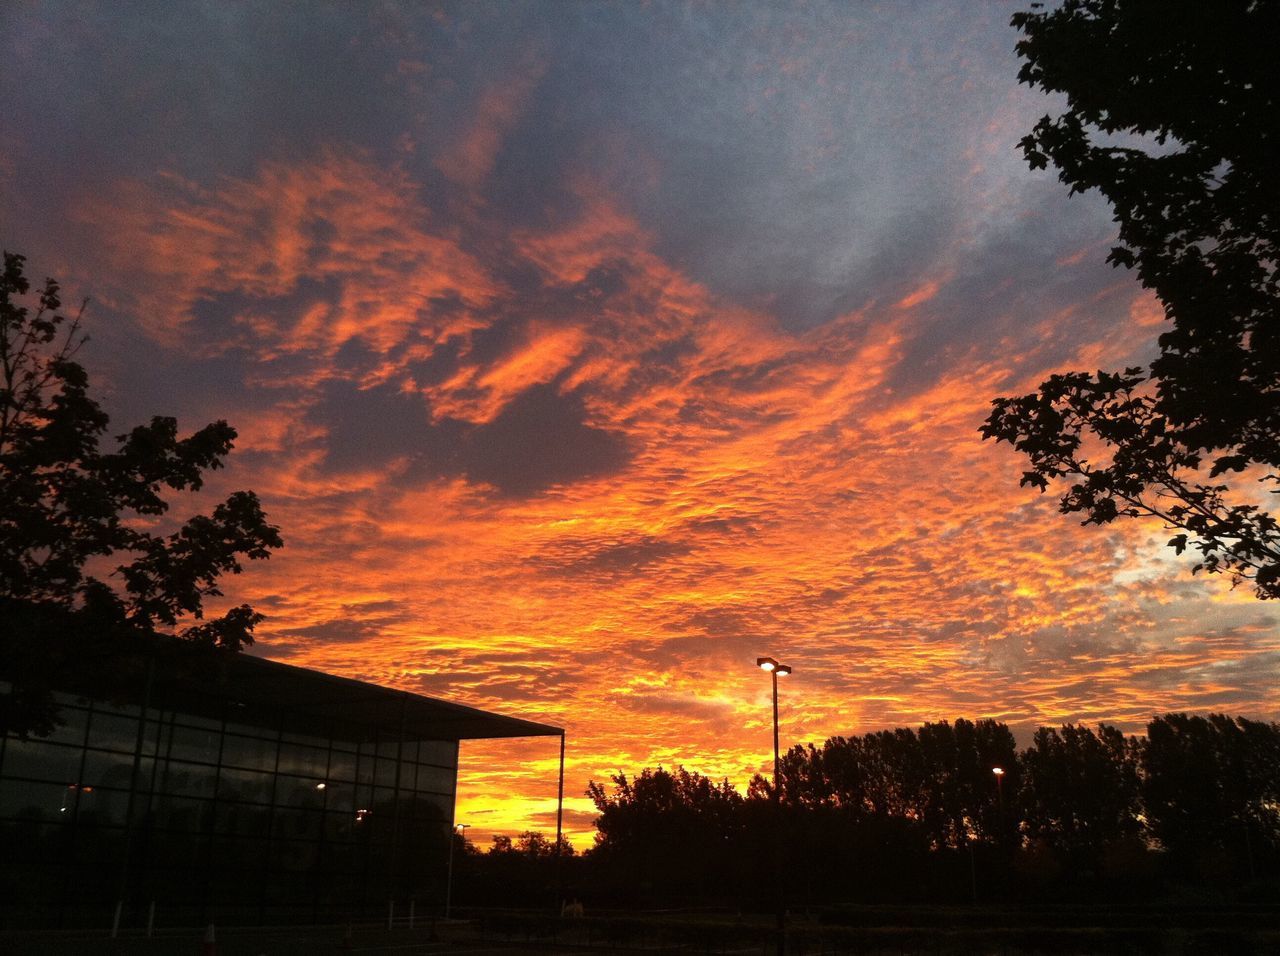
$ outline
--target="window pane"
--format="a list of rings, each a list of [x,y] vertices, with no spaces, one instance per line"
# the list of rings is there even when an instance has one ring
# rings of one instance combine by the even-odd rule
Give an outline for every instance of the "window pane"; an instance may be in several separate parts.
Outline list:
[[[453,741],[444,741],[422,740],[420,744],[418,759],[422,762],[445,766],[457,766],[457,744]]]
[[[256,837],[264,837],[269,833],[272,810],[267,806],[233,803],[219,801],[216,810],[216,823],[215,830],[220,833],[234,834]]]
[[[97,701],[95,704],[95,711],[115,715],[136,718],[140,712],[140,708],[137,704],[131,703],[118,703],[107,701]]]
[[[65,784],[78,782],[82,751],[79,747],[61,746],[34,739],[24,741],[11,737],[6,742],[3,770],[5,777],[25,777],[49,781],[60,781]]]
[[[325,776],[328,759],[327,749],[294,743],[282,743],[280,749],[280,759],[279,768],[281,772],[312,776]]]
[[[89,726],[88,739],[90,746],[100,749],[106,749],[133,753],[137,744],[138,722],[136,718],[107,712],[94,712]]]
[[[222,727],[222,721],[217,718],[199,716],[184,712],[176,712],[173,716],[176,723],[193,728],[220,732]]]
[[[217,763],[219,752],[219,734],[215,731],[177,726],[173,726],[170,746],[169,755],[175,759],[211,763]]]
[[[377,763],[376,773],[374,781],[378,786],[394,787],[396,783],[396,764],[395,760],[379,759]]]
[[[325,804],[328,810],[341,810],[348,814],[353,813],[355,808],[355,786],[349,783],[340,781],[328,781],[325,793]]]
[[[216,767],[173,761],[169,761],[162,769],[157,782],[157,791],[170,794],[209,797],[214,795],[216,783]]]
[[[455,770],[431,766],[418,766],[417,771],[416,789],[420,792],[425,791],[441,794],[453,794],[455,787]]]
[[[453,798],[449,796],[442,796],[426,794],[418,794],[417,799],[418,803],[415,815],[420,819],[433,819],[445,824],[453,815]]]
[[[99,787],[83,788],[79,795],[79,807],[77,822],[81,825],[124,825],[126,821],[129,795],[127,790],[116,790]],[[144,807],[146,798],[144,794],[139,800]]]
[[[299,715],[287,715],[285,719],[282,739],[291,743],[295,743],[327,749],[329,745],[328,721]]]
[[[274,770],[276,757],[276,741],[270,740],[227,734],[224,742],[222,759],[223,765],[268,771]]]
[[[223,768],[219,781],[219,798],[252,803],[268,804],[272,802],[272,794],[273,774],[256,771]]]
[[[300,778],[281,775],[278,779],[277,804],[282,806],[301,807],[320,809],[325,805],[325,791],[316,788],[322,781],[317,778]]]
[[[246,736],[276,739],[278,732],[278,721],[274,718],[260,722],[246,721],[242,719],[233,721],[229,719],[224,729],[229,733],[234,733]]]
[[[320,811],[294,808],[277,808],[273,830],[273,838],[294,839],[319,839],[324,815]]]
[[[309,841],[273,840],[270,854],[272,870],[287,873],[308,872],[315,864],[318,857],[318,844]]]
[[[356,755],[335,750],[330,755],[328,777],[329,781],[354,781],[356,777]]]
[[[79,746],[83,744],[89,720],[89,712],[81,707],[63,706],[59,708],[58,720],[60,724],[54,732],[44,740],[63,743]]]
[[[213,805],[212,801],[166,795],[158,798],[153,798],[153,819],[156,826],[163,829],[193,833],[203,832],[211,816]],[[167,840],[157,840],[156,845],[166,844]]]
[[[346,842],[352,839],[355,822],[355,815],[350,812],[331,812],[324,814],[324,835],[326,840],[341,842]]]
[[[66,784],[3,779],[0,783],[0,816],[36,821],[61,822],[70,820],[78,793]]]
[[[132,754],[89,750],[85,752],[85,763],[81,783],[92,786],[102,786],[129,789],[134,759]],[[152,765],[152,758],[144,758],[140,761],[139,790],[146,790],[150,788]]]

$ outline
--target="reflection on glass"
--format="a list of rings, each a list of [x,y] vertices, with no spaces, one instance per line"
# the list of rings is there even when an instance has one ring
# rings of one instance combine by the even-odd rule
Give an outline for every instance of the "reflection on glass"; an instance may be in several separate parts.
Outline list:
[[[281,743],[278,768],[281,772],[302,775],[313,774],[317,768],[325,768],[328,758],[327,748],[291,743]]]
[[[217,779],[217,768],[212,766],[182,762],[175,760],[170,760],[161,774],[161,780],[157,789],[163,793],[189,796],[210,797],[214,795]]]
[[[134,761],[133,754],[88,750],[84,754],[84,768],[81,778],[82,782],[93,785],[127,789],[130,785]],[[152,758],[143,758],[140,762],[140,780],[144,782],[149,780],[153,763]]]
[[[230,768],[223,768],[219,777],[218,798],[244,802],[268,804],[272,801],[273,784],[274,776],[268,773]]]
[[[271,772],[275,767],[276,759],[276,741],[231,734],[226,734],[223,741],[222,760],[223,765]]]
[[[425,740],[420,742],[418,761],[442,766],[457,767],[457,743],[453,741]]]
[[[453,794],[456,784],[456,770],[432,766],[419,766],[417,770],[416,789],[421,792],[430,792],[440,794]]]
[[[68,788],[73,785],[62,783],[29,781],[6,778],[0,781],[0,816],[25,820],[63,823],[68,821],[69,813],[74,810],[77,792]]]
[[[171,728],[171,736],[167,743],[170,754],[174,759],[212,763],[217,761],[219,753],[219,734],[215,731],[187,727],[176,725]]]
[[[354,781],[356,777],[356,758],[354,754],[334,750],[329,756],[329,768],[327,776],[332,781]]]
[[[58,718],[59,725],[49,737],[43,739],[48,741],[79,746],[83,745],[85,736],[89,721],[89,712],[84,708],[72,706],[63,706],[60,711]]]
[[[137,709],[66,704],[66,722],[49,740],[8,740],[0,771],[0,857],[7,879],[32,860],[58,875],[56,894],[72,878],[85,902],[100,888],[108,904],[114,897],[132,785],[135,781],[133,851],[145,862],[148,886],[170,906],[200,903],[207,885],[221,903],[243,899],[245,906],[279,904],[349,907],[352,899],[383,900],[391,879],[405,895],[434,875],[445,850],[445,823],[452,811],[457,749],[453,741],[380,738],[332,742],[305,731],[322,725],[313,719],[283,718],[287,733],[278,740],[279,715],[271,715],[271,729],[256,728],[244,715],[223,734],[221,720],[151,710],[135,782]]]
[[[82,786],[79,795],[79,808],[77,820],[79,825],[125,825],[128,811],[128,791],[100,787]]]
[[[5,777],[19,777],[68,783],[77,781],[79,777],[82,749],[78,747],[65,746],[34,739],[24,741],[16,738],[8,738],[5,747],[3,773]]]
[[[136,718],[108,712],[94,712],[91,717],[88,733],[88,744],[94,748],[133,753],[137,747],[138,723]]]

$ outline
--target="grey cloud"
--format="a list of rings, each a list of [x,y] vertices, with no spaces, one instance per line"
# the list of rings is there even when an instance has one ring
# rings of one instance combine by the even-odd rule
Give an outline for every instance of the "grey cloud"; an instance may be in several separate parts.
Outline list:
[[[297,638],[324,643],[352,643],[378,636],[382,627],[378,624],[366,621],[347,619],[336,619],[305,627],[283,630],[276,632],[286,639],[284,645],[273,639],[271,646],[272,654],[279,654],[282,646],[288,646],[288,638]]]
[[[466,472],[471,479],[492,484],[504,497],[527,497],[557,484],[568,483],[621,471],[632,455],[622,435],[586,424],[583,400],[577,393],[560,394],[551,384],[531,387],[508,404],[496,418],[470,432],[463,450]]]
[[[587,424],[580,394],[558,392],[553,384],[534,386],[514,398],[492,421],[478,425],[447,418],[433,424],[424,398],[387,385],[363,389],[349,382],[337,381],[327,384],[323,400],[311,410],[313,418],[328,427],[325,467],[332,471],[385,466],[400,458],[409,464],[399,480],[407,483],[465,474],[471,482],[491,485],[502,497],[529,497],[553,487],[616,472],[628,462],[631,452],[622,436]]]
[[[323,400],[311,410],[311,416],[328,430],[325,466],[330,471],[341,472],[364,468],[384,466],[396,458],[421,456],[438,444],[438,429],[431,426],[425,401],[416,394],[405,394],[390,385],[363,389],[349,382],[335,381],[325,385]]]
[[[646,536],[615,540],[580,539],[557,542],[554,551],[532,559],[531,564],[543,572],[561,575],[611,578],[639,573],[648,568],[688,554],[693,548],[685,542]]]

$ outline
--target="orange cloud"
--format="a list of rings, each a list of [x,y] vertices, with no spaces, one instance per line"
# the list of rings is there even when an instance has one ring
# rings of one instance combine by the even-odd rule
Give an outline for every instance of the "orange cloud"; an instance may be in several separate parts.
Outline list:
[[[1262,674],[1280,658],[1280,643],[1247,598],[1210,591],[1160,548],[1160,527],[1082,528],[1057,516],[1053,500],[1019,490],[1017,457],[976,437],[992,395],[1037,382],[1054,358],[1117,365],[1145,342],[1145,306],[1135,301],[1132,322],[1080,342],[1071,330],[1098,302],[1080,302],[987,346],[954,346],[922,375],[914,307],[936,299],[944,278],[914,276],[914,292],[891,306],[863,308],[806,332],[785,331],[769,315],[725,300],[656,252],[656,240],[603,187],[578,181],[575,216],[504,238],[503,252],[536,278],[517,291],[493,275],[477,239],[466,243],[433,220],[407,175],[333,152],[297,166],[274,164],[205,192],[179,184],[176,197],[129,190],[115,235],[117,256],[136,255],[149,278],[147,328],[157,339],[202,355],[249,346],[245,388],[263,407],[243,428],[247,461],[228,480],[258,489],[289,547],[233,584],[236,596],[266,611],[259,651],[281,659],[567,727],[570,828],[579,847],[590,842],[586,781],[660,762],[744,780],[769,766],[768,686],[751,661],[768,651],[795,666],[781,705],[786,742],[961,716],[995,715],[1021,726],[1071,719],[1140,721],[1174,706],[1273,712],[1280,698]],[[458,814],[481,834],[547,827],[554,804],[554,741],[466,743]],[[540,469],[538,483],[501,485],[502,476]],[[596,458],[559,462],[594,441]],[[352,444],[342,468],[333,465],[338,440]]]
[[[909,310],[934,298],[938,291],[941,283],[935,280],[928,280],[897,303],[897,309]]]
[[[473,190],[479,187],[490,175],[505,137],[518,118],[524,105],[532,93],[546,68],[546,63],[531,55],[517,68],[481,92],[474,110],[474,117],[451,146],[436,157],[436,165],[448,178]]]

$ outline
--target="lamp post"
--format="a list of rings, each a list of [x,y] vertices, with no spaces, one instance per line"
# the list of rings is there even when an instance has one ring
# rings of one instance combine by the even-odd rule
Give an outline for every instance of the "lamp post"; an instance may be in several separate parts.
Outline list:
[[[1003,786],[1003,778],[1006,772],[1001,766],[993,766],[992,771],[995,778],[997,790],[998,814],[999,832],[998,836],[1001,844],[1004,842],[1004,809],[1002,788]]]
[[[471,825],[463,824],[457,824],[450,828],[449,839],[449,848],[444,915],[445,920],[450,919],[451,895],[455,834],[461,834],[465,841],[465,830]]]
[[[775,849],[775,887],[777,910],[777,954],[781,956],[785,953],[785,909],[782,892],[781,841],[780,767],[779,744],[778,695],[778,677],[792,674],[792,668],[770,657],[759,657],[756,662],[758,667],[772,675],[773,736],[774,753],[773,772],[773,798],[775,821],[774,829]]]

